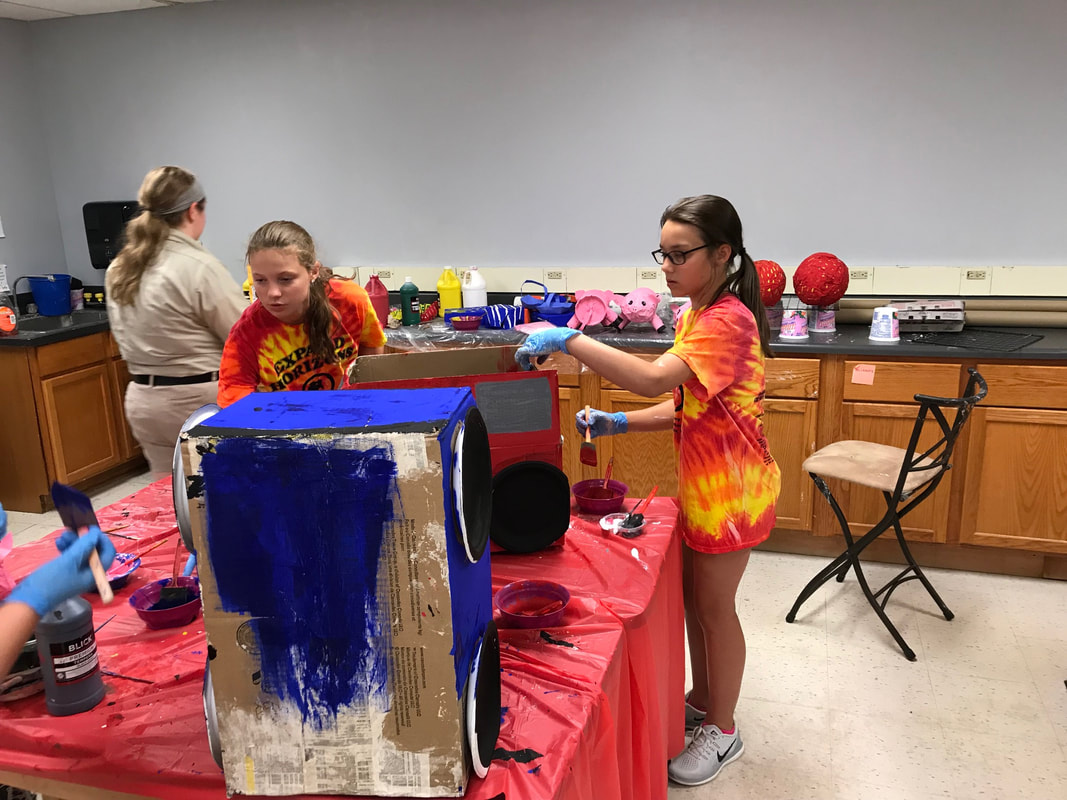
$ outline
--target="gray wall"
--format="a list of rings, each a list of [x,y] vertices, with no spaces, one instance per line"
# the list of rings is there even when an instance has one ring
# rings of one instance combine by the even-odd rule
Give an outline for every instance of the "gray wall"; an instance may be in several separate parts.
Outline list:
[[[850,264],[1064,264],[1067,260],[1063,183],[1067,170],[1066,48],[1067,4],[1059,0],[897,0],[893,2],[748,0],[644,2],[636,0],[363,0],[229,0],[183,7],[33,23],[32,40],[64,247],[71,272],[91,276],[80,216],[84,201],[132,198],[145,170],[161,163],[185,164],[200,175],[210,197],[206,242],[240,277],[244,240],[259,223],[281,216],[302,221],[319,240],[325,263],[427,266],[446,263],[525,266],[645,264],[658,239],[658,213],[684,193],[716,192],[733,200],[745,221],[747,244],[755,256],[793,264],[815,250],[832,250]]]
[[[45,143],[38,96],[31,66],[30,26],[23,22],[0,20],[0,217],[6,237],[0,239],[0,262],[7,265],[9,284],[21,275],[67,270],[56,208],[56,201]],[[18,290],[29,291],[24,281]]]

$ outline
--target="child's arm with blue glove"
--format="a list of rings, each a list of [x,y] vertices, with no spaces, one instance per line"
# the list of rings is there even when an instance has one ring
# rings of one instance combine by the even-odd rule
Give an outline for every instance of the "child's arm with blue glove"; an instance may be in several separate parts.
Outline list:
[[[577,358],[587,367],[621,387],[643,397],[653,398],[670,391],[693,377],[693,373],[685,361],[671,353],[665,353],[654,361],[649,361],[566,327],[558,327],[536,331],[529,335],[515,354],[516,360],[523,369],[533,369],[532,358],[560,351]]]
[[[64,600],[88,591],[96,584],[88,563],[90,553],[96,550],[105,569],[110,565],[115,556],[115,548],[98,527],[94,526],[81,536],[68,530],[55,541],[61,555],[41,566],[17,584],[12,592],[0,605],[0,677],[5,676],[33,631],[39,618]],[[6,532],[6,514],[0,507],[0,539]]]

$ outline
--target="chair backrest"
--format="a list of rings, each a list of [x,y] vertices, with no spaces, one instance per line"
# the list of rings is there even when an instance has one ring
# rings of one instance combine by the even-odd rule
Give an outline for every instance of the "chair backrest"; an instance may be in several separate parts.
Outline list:
[[[905,484],[910,473],[930,472],[932,479],[923,485],[923,491],[909,503],[909,507],[918,503],[934,490],[947,470],[951,468],[950,460],[956,440],[975,405],[987,396],[987,383],[976,369],[968,368],[969,377],[963,396],[958,398],[947,398],[916,394],[914,398],[920,406],[894,493],[894,499],[898,501],[903,498]],[[937,422],[941,434],[938,440],[923,452],[917,452],[918,443],[929,418]],[[945,412],[950,409],[956,409],[954,418],[950,423]]]

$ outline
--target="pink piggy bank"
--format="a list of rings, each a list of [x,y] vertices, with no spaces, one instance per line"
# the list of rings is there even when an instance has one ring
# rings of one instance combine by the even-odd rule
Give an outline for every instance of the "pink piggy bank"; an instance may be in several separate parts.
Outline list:
[[[615,322],[618,317],[609,304],[614,301],[622,301],[620,297],[607,290],[577,290],[575,294],[576,299],[573,317],[568,322],[568,327],[584,330],[587,325],[609,325]]]
[[[642,287],[632,291],[623,298],[621,304],[621,319],[617,327],[622,331],[630,322],[651,323],[655,332],[664,327],[664,322],[657,316],[656,311],[659,300],[658,294],[650,288]]]

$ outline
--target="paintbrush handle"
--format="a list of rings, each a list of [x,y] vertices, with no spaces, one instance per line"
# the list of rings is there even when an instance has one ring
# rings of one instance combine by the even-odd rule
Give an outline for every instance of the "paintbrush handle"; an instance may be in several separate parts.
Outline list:
[[[97,551],[93,549],[89,557],[89,566],[93,574],[100,597],[103,604],[108,604],[115,598],[105,571],[101,562]]]
[[[585,443],[591,443],[591,435],[590,420],[591,408],[588,404],[585,407],[585,419],[587,426],[585,432]]]
[[[138,557],[141,557],[163,545],[167,543],[168,539],[164,539],[152,545],[138,555]]]
[[[652,490],[646,499],[640,502],[638,507],[635,507],[634,513],[640,512],[644,513],[649,505],[656,495],[658,491],[658,484]]]

